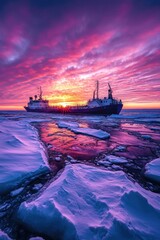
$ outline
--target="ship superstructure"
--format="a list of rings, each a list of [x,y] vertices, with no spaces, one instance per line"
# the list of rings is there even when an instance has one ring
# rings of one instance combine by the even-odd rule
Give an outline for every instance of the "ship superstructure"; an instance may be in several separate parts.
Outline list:
[[[93,97],[92,100],[89,100],[87,106],[91,108],[93,107],[106,106],[117,104],[122,104],[122,101],[120,100],[116,100],[118,99],[113,98],[112,94],[112,90],[110,85],[108,82],[108,88],[109,86],[108,93],[108,97],[109,98],[105,97],[102,99],[99,98],[99,83],[97,80],[97,84],[96,89],[93,93]]]
[[[99,97],[99,81],[97,81],[96,88],[93,93],[93,97],[92,99],[88,101],[87,105],[81,106],[65,106],[67,107],[59,106],[50,106],[48,100],[44,100],[42,96],[42,90],[40,86],[40,89],[39,98],[36,94],[34,98],[32,97],[29,98],[28,106],[27,107],[25,106],[26,111],[31,112],[39,112],[54,113],[58,113],[79,114],[87,114],[104,115],[119,114],[123,106],[122,101],[117,99],[113,98],[112,91],[112,89],[109,83],[108,84],[109,89],[108,90],[108,97],[100,98]]]
[[[45,109],[49,107],[49,102],[48,100],[44,100],[42,97],[42,90],[40,86],[39,93],[39,98],[38,95],[35,95],[34,98],[32,97],[29,98],[28,107],[28,109],[34,110],[34,109],[36,110],[37,109],[41,110],[39,109]]]

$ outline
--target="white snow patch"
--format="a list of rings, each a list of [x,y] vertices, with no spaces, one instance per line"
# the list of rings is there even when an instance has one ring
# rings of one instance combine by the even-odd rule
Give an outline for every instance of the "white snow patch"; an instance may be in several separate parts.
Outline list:
[[[44,238],[40,237],[32,237],[28,240],[44,240]]]
[[[105,157],[105,160],[115,164],[123,163],[127,163],[128,162],[124,157],[120,157],[112,155],[109,155]]]
[[[116,164],[117,162],[117,164],[120,163],[127,163],[128,162],[124,157],[120,157],[112,155],[109,155],[105,157],[112,163]]]
[[[111,164],[108,160],[104,158],[105,159],[102,159],[98,161],[97,162],[98,165],[102,165],[106,167],[110,166]]]
[[[77,163],[78,161],[71,156],[69,155],[68,154],[67,159],[70,163]],[[66,160],[66,162],[67,162],[67,161]]]
[[[80,125],[76,122],[71,122],[59,121],[57,124],[59,128],[66,128],[70,130],[74,128],[78,128],[79,126]]]
[[[14,190],[9,194],[13,197],[19,195],[24,189],[22,186],[21,188],[19,188],[15,190]]]
[[[2,203],[4,204],[0,205],[0,211],[5,211],[11,207],[11,204],[7,203]]]
[[[75,122],[67,122],[61,121],[57,123],[58,127],[62,128],[66,128],[77,134],[82,134],[91,136],[102,139],[105,139],[110,137],[110,134],[104,131],[95,129],[87,128],[85,128],[79,127],[79,124]]]
[[[107,155],[109,156],[106,156],[102,159],[98,161],[97,162],[97,163],[106,167],[110,166],[112,164],[118,164],[125,163],[129,162],[123,157],[120,157],[112,155]],[[114,168],[115,170],[115,167]]]
[[[26,226],[40,234],[43,234],[51,238],[57,237],[57,239],[68,240],[75,240],[79,239],[83,240],[122,239],[128,239],[132,240],[139,239],[147,239],[158,240],[160,235],[160,197],[158,194],[142,189],[137,183],[136,185],[127,178],[125,174],[121,171],[111,172],[113,171],[105,171],[94,167],[81,164],[76,164],[74,165],[67,165],[60,177],[50,184],[48,188],[36,199],[30,202],[25,202],[21,204],[18,213],[18,217]]]
[[[156,181],[160,183],[160,158],[156,158],[158,159],[155,159],[150,162],[146,164],[145,169],[145,176],[151,179],[152,180]]]
[[[47,163],[47,158],[43,147],[38,138],[38,134],[34,127],[33,127],[28,123],[21,121],[14,121],[8,120],[10,121],[5,121],[1,122],[0,127],[0,144],[1,148],[0,155],[0,194],[10,190],[14,189],[21,183],[28,178],[30,178],[45,172],[49,172],[49,167]]]
[[[117,146],[114,150],[114,151],[118,151],[123,152],[121,151],[126,151],[126,146],[118,145],[120,146]]]
[[[0,240],[11,240],[11,239],[7,234],[0,230]]]
[[[37,183],[39,184],[35,184],[33,187],[33,190],[38,191],[43,185],[41,183]]]
[[[121,170],[121,167],[117,165],[113,164],[112,167],[112,169],[117,170]]]
[[[55,161],[61,161],[61,157],[57,156],[56,158],[55,156]]]
[[[49,149],[53,147],[51,144],[47,144],[47,148]]]
[[[87,128],[75,128],[71,130],[75,133],[77,133],[87,135],[95,137],[101,139],[105,139],[110,137],[110,134],[104,131],[95,129]]]

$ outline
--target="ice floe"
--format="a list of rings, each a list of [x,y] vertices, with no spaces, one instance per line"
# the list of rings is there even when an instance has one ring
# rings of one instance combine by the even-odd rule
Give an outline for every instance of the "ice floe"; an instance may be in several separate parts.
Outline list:
[[[158,240],[160,235],[160,197],[158,194],[142,189],[137,183],[136,185],[128,179],[122,171],[115,172],[102,170],[95,167],[79,164],[72,165],[67,165],[65,169],[59,177],[49,185],[47,189],[36,198],[29,202],[25,202],[21,204],[17,214],[20,221],[32,230],[40,234],[54,239],[55,235],[59,239],[63,240],[78,239],[84,240],[121,239],[128,239],[132,240],[139,239],[147,239]]]
[[[42,188],[43,185],[41,183],[37,183],[39,184],[35,184],[33,187],[33,190],[37,191],[41,188]]]
[[[118,152],[121,151],[119,152],[126,151],[126,146],[120,145],[118,146],[113,150]]]
[[[19,188],[15,190],[11,191],[10,195],[13,197],[18,195],[25,189],[22,187],[20,188]]]
[[[78,128],[79,126],[80,125],[76,122],[70,122],[60,121],[57,123],[58,127],[62,128],[66,128],[70,130],[72,130],[74,128]]]
[[[32,237],[28,240],[44,240],[44,238],[40,237]]]
[[[152,180],[156,181],[160,183],[160,158],[156,158],[158,159],[155,159],[150,162],[146,164],[145,169],[145,176],[151,179]]]
[[[82,134],[94,137],[101,139],[105,139],[110,137],[110,134],[104,131],[96,129],[89,128],[85,128],[79,127],[78,123],[72,122],[67,122],[61,121],[57,123],[58,127],[62,128],[66,128],[77,134]]]
[[[117,163],[127,163],[128,162],[124,157],[120,157],[112,155],[108,155],[107,157],[106,155],[106,159],[112,163],[116,164]]]
[[[113,155],[108,155],[106,156],[102,159],[97,162],[100,164],[106,166],[110,165],[112,162],[112,164],[116,164],[127,163],[128,162],[124,157],[120,157]]]
[[[1,147],[0,156],[0,194],[10,190],[12,190],[25,180],[29,178],[43,173],[49,171],[49,168],[47,162],[47,158],[43,147],[38,138],[38,135],[34,127],[33,127],[28,123],[21,121],[2,121],[0,127],[0,143]]]
[[[7,234],[0,230],[0,240],[11,240],[11,239]]]
[[[95,129],[87,128],[75,128],[71,130],[75,133],[82,134],[95,137],[101,139],[105,139],[110,137],[110,134],[104,131]]]

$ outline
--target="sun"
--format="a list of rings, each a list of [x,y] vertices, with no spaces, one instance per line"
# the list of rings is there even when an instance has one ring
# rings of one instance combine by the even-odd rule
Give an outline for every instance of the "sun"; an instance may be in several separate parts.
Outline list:
[[[66,102],[62,102],[61,104],[63,108],[64,106],[64,109],[67,105],[67,103]]]

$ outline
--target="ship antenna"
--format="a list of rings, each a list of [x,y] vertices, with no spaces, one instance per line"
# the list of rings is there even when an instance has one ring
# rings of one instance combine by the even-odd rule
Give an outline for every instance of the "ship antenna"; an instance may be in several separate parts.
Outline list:
[[[99,81],[97,79],[97,100],[99,97]]]

